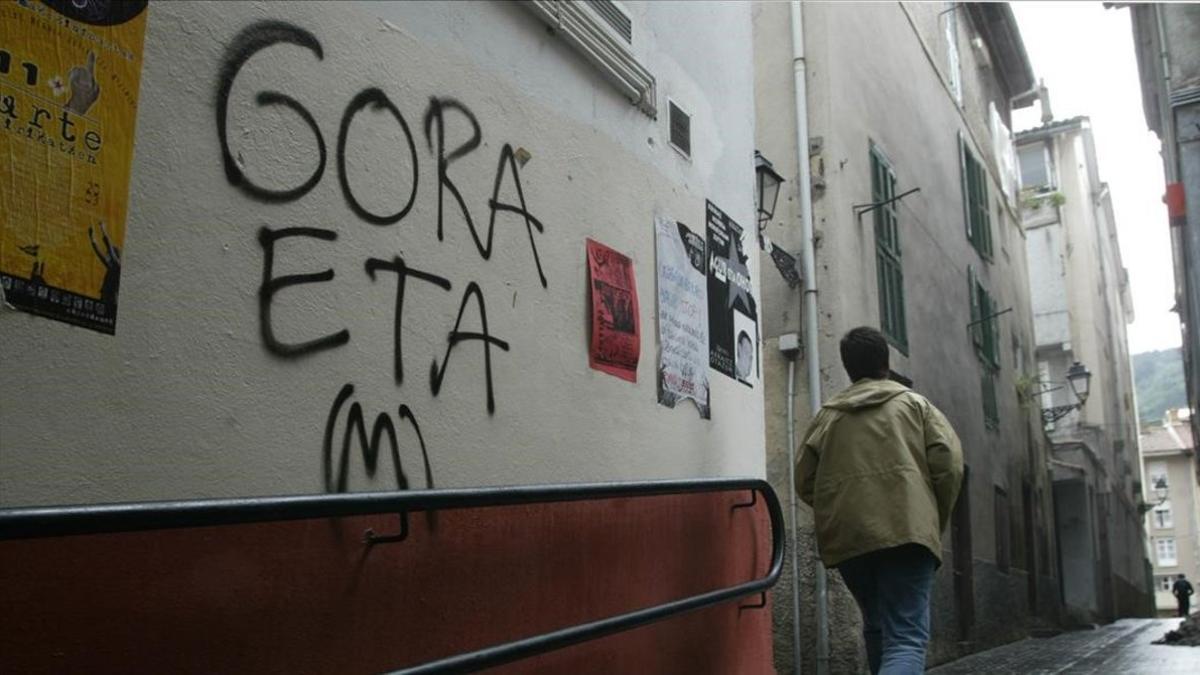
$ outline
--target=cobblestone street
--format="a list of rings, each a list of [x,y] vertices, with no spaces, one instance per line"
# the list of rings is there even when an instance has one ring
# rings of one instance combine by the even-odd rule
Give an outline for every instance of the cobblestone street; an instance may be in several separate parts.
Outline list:
[[[1180,619],[1125,619],[1095,630],[1072,631],[1050,638],[1024,640],[965,658],[930,670],[930,675],[949,675],[1062,673],[1108,675],[1167,675],[1200,673],[1200,648],[1150,644],[1179,625]]]

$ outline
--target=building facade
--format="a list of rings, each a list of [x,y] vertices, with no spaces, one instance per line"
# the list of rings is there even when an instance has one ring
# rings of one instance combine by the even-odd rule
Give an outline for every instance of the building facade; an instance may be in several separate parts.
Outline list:
[[[120,55],[108,48],[81,52],[72,84],[43,79],[31,93],[52,103],[66,85],[107,98],[138,95],[130,190],[110,198],[128,200],[127,236],[84,272],[97,278],[120,261],[120,312],[111,336],[0,306],[4,385],[0,387],[0,507],[461,487],[765,475],[763,387],[713,370],[706,378],[706,417],[687,401],[673,408],[657,403],[656,217],[683,224],[702,236],[712,208],[724,214],[750,302],[757,295],[759,255],[749,229],[754,221],[754,102],[751,9],[742,3],[538,2],[326,2],[150,3],[139,91],[116,87],[106,70]],[[251,659],[313,656],[290,670],[389,671],[409,663],[629,611],[760,576],[768,529],[736,546],[718,533],[751,532],[751,510],[730,511],[743,494],[713,494],[707,507],[683,509],[658,500],[580,505],[561,510],[493,509],[473,528],[413,518],[409,540],[365,554],[361,520],[243,549],[216,530],[199,558],[155,571],[145,591],[188,577],[206,592],[171,603],[191,609],[153,624],[154,631],[208,636],[210,648],[161,640],[145,654],[160,672],[289,670]],[[731,604],[562,652],[537,666],[549,672],[770,672],[770,614]],[[99,37],[104,27],[62,2],[4,2],[0,30],[67,31],[62,48]],[[136,597],[78,605],[69,615],[112,630],[98,656],[138,643]],[[31,654],[30,617],[98,573],[124,584],[129,574],[97,568],[71,574],[4,624],[4,652]],[[34,85],[29,39],[4,40],[0,92]],[[601,289],[589,276],[589,239],[629,257],[633,271]],[[4,143],[25,149],[41,121],[0,116]],[[57,282],[67,263],[51,259],[32,277],[17,269],[21,287]],[[90,260],[99,223],[80,222],[70,235]],[[595,337],[588,326],[612,299],[608,324],[623,335]],[[422,567],[437,551],[462,550],[442,571]],[[4,563],[0,581],[9,595],[25,565]],[[589,366],[590,359],[620,358],[622,378]],[[45,256],[53,242],[21,241],[25,255]],[[335,593],[310,593],[288,584],[318,579]],[[650,524],[654,513],[689,530],[670,534]],[[356,614],[356,602],[383,602],[380,614]],[[99,566],[120,558],[92,548],[87,557]],[[78,669],[130,670],[94,662]],[[620,353],[599,352],[620,337]]]
[[[1200,578],[1200,490],[1195,479],[1197,468],[1194,439],[1190,426],[1177,410],[1171,410],[1162,423],[1144,426],[1141,436],[1141,450],[1144,476],[1144,499],[1150,508],[1146,525],[1154,572],[1155,606],[1159,616],[1176,616],[1177,603],[1172,593],[1172,584],[1179,574],[1184,574],[1195,585]]]
[[[812,273],[797,288],[764,264],[764,379],[767,415],[768,475],[783,495],[789,482],[789,450],[819,402],[849,384],[838,357],[838,341],[848,329],[865,324],[881,328],[890,340],[893,372],[944,411],[963,441],[968,471],[951,530],[943,535],[943,559],[934,594],[931,665],[1025,635],[1040,617],[1054,621],[1059,597],[1047,449],[1036,404],[1024,387],[1035,371],[1033,318],[1010,127],[1010,107],[1032,102],[1034,78],[1008,5],[903,2],[878,5],[847,3],[763,3],[755,6],[757,147],[788,180],[773,218],[762,226],[766,244],[813,260]],[[793,672],[795,622],[805,672],[850,672],[861,665],[858,611],[835,571],[825,573],[815,564],[811,512],[803,506],[798,510],[797,621],[785,605],[790,577],[775,595],[778,672]],[[805,233],[806,201],[811,196],[811,240]],[[790,350],[797,334],[802,348]]]
[[[1143,104],[1147,125],[1161,140],[1165,181],[1165,201],[1168,208],[1176,286],[1176,309],[1179,314],[1182,332],[1182,350],[1189,405],[1193,411],[1200,409],[1200,331],[1195,327],[1200,319],[1200,5],[1154,3],[1150,4],[1129,4],[1141,82]],[[1199,418],[1194,414],[1190,418],[1193,435],[1197,435]]]
[[[1044,411],[1047,430],[1052,443],[1055,510],[1065,606],[1073,621],[1089,623],[1145,613],[1149,598],[1140,515],[1141,476],[1137,455],[1137,420],[1126,326],[1134,317],[1127,275],[1121,261],[1108,185],[1102,182],[1088,118],[1065,119],[1017,134],[1021,181],[1022,219],[1025,227],[1036,338],[1036,378],[1033,391]],[[1078,405],[1084,385],[1077,372],[1083,367],[1091,374],[1082,407]]]

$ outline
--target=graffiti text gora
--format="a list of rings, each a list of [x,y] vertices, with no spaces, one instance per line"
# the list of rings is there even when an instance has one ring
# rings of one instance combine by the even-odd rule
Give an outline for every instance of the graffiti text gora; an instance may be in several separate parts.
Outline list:
[[[420,151],[404,114],[380,87],[366,87],[348,102],[338,126],[335,162],[340,191],[350,211],[364,223],[385,228],[402,222],[418,200]],[[472,110],[455,99],[431,97],[422,118],[423,146],[437,165],[437,241],[444,241],[444,215],[447,208],[457,208],[466,224],[479,256],[489,261],[494,250],[498,214],[507,214],[525,227],[534,269],[543,288],[549,287],[538,253],[535,233],[544,233],[545,225],[529,211],[521,181],[520,168],[511,145],[505,142],[500,151],[491,195],[487,202],[489,217],[486,233],[481,231],[451,170],[453,163],[482,146],[482,128]],[[275,204],[300,200],[323,180],[327,162],[327,146],[318,121],[302,103],[286,93],[270,90],[255,94],[258,107],[281,106],[299,117],[311,133],[318,165],[301,184],[283,189],[266,188],[250,179],[231,153],[228,135],[229,98],[236,78],[254,54],[275,45],[290,44],[310,51],[320,61],[326,57],[322,45],[312,33],[283,21],[260,21],[245,28],[229,44],[220,70],[216,95],[216,125],[227,182],[254,200]],[[351,451],[357,444],[367,476],[374,476],[383,457],[391,458],[397,489],[408,489],[410,480],[401,465],[397,423],[411,427],[424,467],[424,485],[433,487],[432,469],[416,416],[408,405],[399,405],[395,419],[385,412],[377,414],[369,435],[361,403],[347,405],[356,388],[346,383],[338,392],[326,418],[322,448],[324,486],[329,491],[346,491]],[[391,213],[375,213],[363,205],[347,171],[347,139],[352,121],[366,108],[385,113],[395,121],[406,146],[399,158],[411,172],[411,188],[402,207]],[[287,343],[277,336],[271,319],[274,296],[284,288],[332,281],[334,269],[276,276],[275,265],[281,241],[296,238],[336,243],[339,233],[331,228],[299,227],[259,228],[258,239],[264,256],[258,297],[260,338],[266,350],[279,358],[296,359],[347,345],[352,337],[348,329]],[[428,384],[432,396],[439,396],[455,349],[473,341],[481,346],[487,415],[496,413],[492,368],[492,348],[508,352],[510,343],[490,333],[484,292],[478,283],[469,280],[464,286],[455,323],[448,331],[445,351],[440,359],[435,355],[430,366]],[[455,283],[433,271],[419,269],[402,255],[366,258],[363,273],[373,282],[382,282],[384,275],[395,275],[393,370],[396,386],[404,385],[406,373],[402,340],[406,294],[418,283],[424,292],[453,293]],[[447,129],[453,125],[466,125],[466,140],[454,147],[447,146]],[[479,331],[462,330],[463,319],[469,310],[478,316]],[[339,453],[335,454],[336,428],[346,412]],[[500,199],[506,188],[515,189],[515,204]]]

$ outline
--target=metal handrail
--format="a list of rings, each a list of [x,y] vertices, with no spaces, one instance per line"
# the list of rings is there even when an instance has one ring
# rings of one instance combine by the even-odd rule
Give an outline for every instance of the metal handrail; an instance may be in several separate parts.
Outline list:
[[[638,482],[511,486],[395,492],[126,503],[76,506],[25,507],[0,510],[0,540],[108,533],[396,513],[710,492],[748,491],[763,495],[772,530],[772,555],[767,574],[752,581],[594,621],[394,671],[403,675],[471,672],[572,645],[729,600],[765,592],[777,582],[781,573],[785,544],[783,514],[777,495],[766,480],[749,478],[724,478]]]

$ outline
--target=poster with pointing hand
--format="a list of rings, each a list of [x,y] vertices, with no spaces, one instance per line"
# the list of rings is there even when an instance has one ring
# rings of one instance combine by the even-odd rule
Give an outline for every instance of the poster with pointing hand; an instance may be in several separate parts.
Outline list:
[[[0,183],[0,285],[6,302],[24,311],[109,334],[115,333],[147,8],[146,0],[111,2],[97,0],[0,2],[0,174],[5,177]]]

